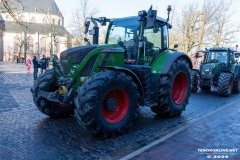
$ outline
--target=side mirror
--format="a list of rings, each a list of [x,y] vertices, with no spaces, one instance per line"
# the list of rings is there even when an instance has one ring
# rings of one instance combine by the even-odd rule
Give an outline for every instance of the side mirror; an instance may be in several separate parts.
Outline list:
[[[175,44],[174,46],[174,50],[176,48],[178,48],[178,44]]]
[[[157,11],[156,10],[152,10],[152,5],[148,11],[147,16],[147,24],[146,28],[151,28],[155,26],[156,17],[157,15]]]
[[[235,53],[235,58],[239,58],[240,53],[236,52],[238,53]]]
[[[85,29],[84,34],[88,34],[87,33],[89,29],[90,23],[90,21],[85,21],[85,25],[84,23]]]

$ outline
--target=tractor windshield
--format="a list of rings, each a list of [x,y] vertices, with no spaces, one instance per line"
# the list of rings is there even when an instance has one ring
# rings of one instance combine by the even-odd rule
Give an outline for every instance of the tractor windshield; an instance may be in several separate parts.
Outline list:
[[[136,39],[138,34],[138,29],[140,25],[140,24],[137,18],[133,17],[129,17],[127,18],[123,18],[115,20],[112,24],[110,28],[107,40],[107,44],[119,44],[119,42],[127,42],[131,40],[133,42],[135,37]]]
[[[206,59],[206,63],[226,63],[227,65],[227,51],[210,51],[207,56]]]

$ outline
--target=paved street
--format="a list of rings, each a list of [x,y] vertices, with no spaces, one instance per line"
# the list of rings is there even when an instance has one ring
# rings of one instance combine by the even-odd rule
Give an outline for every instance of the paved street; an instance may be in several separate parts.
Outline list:
[[[82,159],[86,160],[99,159],[128,159],[126,158],[138,159],[206,159],[208,154],[200,153],[199,149],[209,148],[210,149],[229,149],[234,148],[239,149],[237,153],[227,154],[229,159],[240,159],[240,139],[239,135],[240,127],[239,121],[240,105],[240,95],[234,94],[229,98],[219,97],[216,93],[200,92],[191,96],[189,105],[187,107],[185,112],[179,118],[163,119],[159,118],[154,115],[149,108],[143,107],[139,108],[139,116],[134,123],[133,127],[128,130],[125,134],[114,138],[106,139],[96,138],[89,132],[79,126],[74,116],[64,119],[56,119],[50,118],[44,115],[37,109],[33,103],[30,88],[33,84],[33,78],[32,71],[27,73],[25,64],[0,62],[0,160],[17,159]]]

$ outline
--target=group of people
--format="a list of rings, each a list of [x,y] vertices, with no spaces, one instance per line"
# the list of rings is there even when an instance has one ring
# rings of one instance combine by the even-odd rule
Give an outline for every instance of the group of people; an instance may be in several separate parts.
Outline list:
[[[48,60],[45,56],[44,54],[43,57],[38,61],[36,56],[34,56],[33,61],[32,59],[33,65],[34,70],[33,75],[35,81],[38,77],[38,68],[42,69],[40,71],[40,73],[43,73],[45,69],[46,70],[48,67]],[[30,72],[31,65],[31,61],[29,57],[26,61],[27,69],[28,72]]]

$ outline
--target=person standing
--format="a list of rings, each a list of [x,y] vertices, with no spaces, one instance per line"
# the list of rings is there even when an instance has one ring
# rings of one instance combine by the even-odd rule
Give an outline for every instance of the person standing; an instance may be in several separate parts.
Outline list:
[[[35,81],[38,77],[38,70],[39,64],[37,59],[35,55],[34,57],[33,61],[34,73],[33,75]]]
[[[26,63],[27,67],[27,71],[30,72],[31,65],[31,61],[30,58],[27,58]]]
[[[41,71],[40,71],[42,74],[45,69],[46,71],[47,64],[48,62],[44,54],[42,58],[40,61],[40,65]]]

